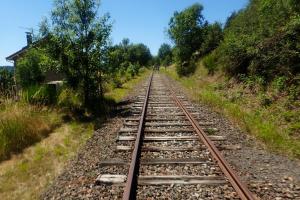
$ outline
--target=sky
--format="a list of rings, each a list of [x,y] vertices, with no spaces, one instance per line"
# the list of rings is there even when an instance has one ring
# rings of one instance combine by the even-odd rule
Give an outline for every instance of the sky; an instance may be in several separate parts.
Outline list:
[[[131,42],[138,43],[142,42],[150,48],[152,54],[156,55],[159,48],[162,43],[171,43],[165,32],[168,26],[168,23],[175,11],[180,11],[195,3],[201,3],[204,7],[203,16],[211,23],[216,21],[224,23],[229,15],[233,12],[245,7],[249,0],[102,0],[99,15],[109,13],[113,22],[113,29],[111,37],[114,44],[118,43],[124,38],[129,38]],[[38,29],[38,25],[43,17],[49,17],[53,4],[53,0],[1,0],[0,3],[0,65],[13,65],[8,62],[4,58],[26,46],[26,28]]]

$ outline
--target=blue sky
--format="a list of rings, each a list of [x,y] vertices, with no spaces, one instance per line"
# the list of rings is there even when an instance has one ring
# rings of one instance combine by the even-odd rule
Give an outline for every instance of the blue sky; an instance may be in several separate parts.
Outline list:
[[[196,2],[201,3],[204,7],[204,17],[210,22],[218,21],[224,23],[229,15],[234,11],[242,8],[246,6],[248,0],[160,0],[102,0],[100,11],[100,15],[104,13],[109,12],[114,22],[114,26],[112,36],[113,43],[118,43],[125,37],[136,43],[141,42],[147,45],[150,49],[152,54],[156,54],[159,47],[163,42],[170,43],[165,33],[169,20],[175,11],[180,11]],[[0,3],[0,65],[13,65],[5,61],[5,57],[17,51],[26,45],[26,36],[25,38],[26,27],[36,29],[43,16],[49,16],[52,6],[52,0],[1,0]]]

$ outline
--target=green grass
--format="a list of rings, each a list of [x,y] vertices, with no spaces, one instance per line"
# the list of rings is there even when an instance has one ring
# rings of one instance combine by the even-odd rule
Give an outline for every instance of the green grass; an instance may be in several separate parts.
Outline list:
[[[93,133],[94,127],[92,123],[81,124],[74,122],[63,125],[54,131],[51,135],[40,142],[24,150],[22,154],[15,156],[11,159],[0,164],[0,193],[1,199],[20,199],[27,200],[38,199],[42,192],[54,179],[63,169],[67,162],[71,157],[75,156],[78,150]]]
[[[109,99],[113,99],[117,103],[121,101],[134,87],[136,85],[140,82],[148,77],[150,73],[150,70],[146,69],[144,69],[136,76],[125,83],[123,84],[121,88],[113,88],[111,85],[109,88],[107,93],[106,91],[105,97]]]
[[[46,110],[43,110],[43,108],[37,108],[25,103],[18,103],[7,101],[1,104],[0,115],[0,161],[9,158],[11,153],[16,153],[21,151],[28,146],[40,140],[49,134],[60,122],[59,116],[54,112]]]
[[[223,114],[249,134],[253,135],[267,146],[271,150],[297,158],[300,158],[300,142],[299,137],[293,137],[300,126],[298,119],[292,119],[296,116],[300,116],[300,111],[290,111],[285,107],[283,102],[286,102],[287,97],[272,103],[271,105],[266,107],[261,105],[262,100],[257,95],[247,91],[243,86],[239,85],[224,87],[227,82],[222,75],[218,74],[214,76],[208,76],[206,71],[200,63],[197,70],[193,76],[181,78],[176,74],[174,67],[170,67],[166,70],[162,70],[163,72],[183,85],[187,90],[194,101],[202,102],[208,105],[216,111]],[[283,118],[292,118],[290,123]]]
[[[21,146],[22,152],[14,155],[8,160],[0,162],[0,195],[1,199],[26,199],[24,200],[38,199],[41,194],[47,186],[51,184],[54,179],[60,174],[70,158],[76,155],[79,149],[92,135],[96,126],[102,123],[102,119],[98,119],[93,122],[83,123],[74,120],[69,123],[61,123],[61,114],[58,114],[55,110],[51,111],[45,108],[37,108],[28,104],[8,102],[0,105],[0,125],[2,122],[2,130],[6,129],[4,138],[12,144],[19,144],[24,142]],[[134,87],[138,83],[147,78],[150,72],[149,70],[144,70],[139,75],[123,84],[122,88],[112,88],[106,93],[106,97],[112,99],[119,103]],[[6,152],[11,152],[12,149],[7,149]],[[55,128],[56,124],[61,124]]]

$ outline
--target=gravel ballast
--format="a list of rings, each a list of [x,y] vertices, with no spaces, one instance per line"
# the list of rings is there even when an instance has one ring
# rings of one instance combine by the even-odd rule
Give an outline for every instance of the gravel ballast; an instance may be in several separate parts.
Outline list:
[[[278,200],[283,199],[300,199],[300,164],[299,160],[292,160],[286,157],[275,154],[264,149],[262,145],[253,138],[236,127],[227,119],[221,115],[213,111],[207,106],[202,104],[189,102],[194,107],[193,112],[200,113],[199,120],[214,123],[213,127],[218,129],[213,134],[227,137],[225,141],[217,141],[216,144],[237,145],[240,147],[233,150],[221,150],[222,153],[232,167],[255,195],[262,199],[274,199]],[[88,141],[75,158],[71,160],[64,171],[44,193],[40,199],[122,199],[123,185],[110,185],[96,184],[95,181],[99,174],[127,174],[129,165],[109,166],[102,166],[100,161],[109,160],[130,160],[131,155],[130,152],[125,152],[115,151],[117,146],[123,143],[115,142],[120,130],[126,117],[133,117],[131,116],[117,116],[109,120],[100,127]],[[184,186],[177,185],[163,186],[139,186],[138,193],[138,199],[235,199],[236,195],[231,186],[227,184],[219,186],[213,186],[205,187],[199,184]],[[160,171],[159,175],[180,175],[177,173],[181,171],[186,175],[190,174],[192,175],[219,174],[219,168],[212,169],[210,166],[205,165],[194,167],[187,164],[187,168],[179,166],[158,166],[154,165],[140,168],[143,175],[149,175],[155,173],[155,171]],[[179,158],[207,158],[210,153],[205,150],[200,151],[192,151],[187,154],[180,152],[173,153],[172,156],[176,155]],[[143,152],[141,158],[169,158],[170,152]],[[176,89],[176,93],[184,95],[188,97],[188,92],[176,82],[161,75],[157,75],[163,78]],[[143,85],[137,86],[136,92],[130,96],[131,102],[137,101],[138,91],[144,91],[145,81]],[[177,146],[173,142],[157,143],[160,146]],[[161,167],[169,171],[162,171],[155,167]],[[147,136],[157,136],[157,134],[147,133]],[[192,135],[187,132],[182,135]],[[172,132],[165,135],[172,136]],[[122,135],[132,135],[126,133]]]

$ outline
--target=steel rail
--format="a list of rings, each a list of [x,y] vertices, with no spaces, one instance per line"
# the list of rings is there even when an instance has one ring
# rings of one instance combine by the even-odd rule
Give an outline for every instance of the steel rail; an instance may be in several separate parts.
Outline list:
[[[241,181],[239,177],[237,176],[221,154],[219,150],[217,149],[213,143],[208,137],[200,126],[194,118],[185,107],[177,97],[172,89],[170,89],[173,98],[176,103],[181,109],[189,120],[200,138],[208,148],[213,157],[215,158],[218,163],[219,166],[232,185],[239,196],[242,200],[254,200],[256,199],[253,195],[248,189]]]
[[[144,128],[146,113],[147,113],[148,101],[150,93],[151,85],[153,77],[153,71],[152,73],[149,80],[149,81],[145,98],[142,111],[137,134],[134,149],[132,155],[132,157],[128,175],[123,195],[123,200],[129,200],[136,199],[136,195],[137,179],[137,174],[138,174],[141,150],[142,141],[144,136]]]

